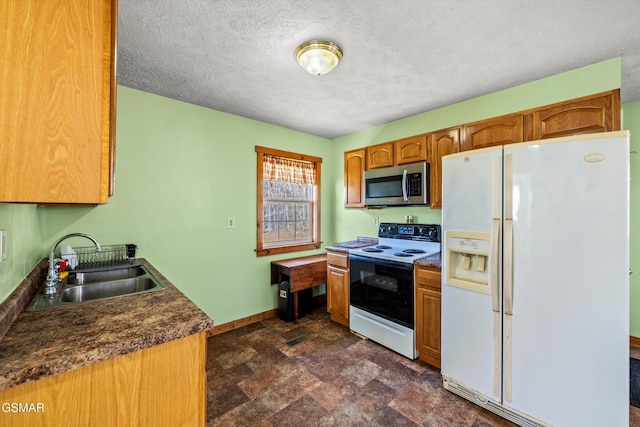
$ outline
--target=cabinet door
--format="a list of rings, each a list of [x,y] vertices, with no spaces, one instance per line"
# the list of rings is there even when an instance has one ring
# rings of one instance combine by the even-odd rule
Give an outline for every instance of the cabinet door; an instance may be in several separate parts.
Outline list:
[[[430,175],[430,208],[442,208],[442,157],[448,154],[456,153],[460,151],[460,127],[450,129],[436,132],[430,135],[429,149]]]
[[[327,309],[330,314],[332,320],[349,327],[349,270],[332,266],[328,266],[327,279]]]
[[[402,139],[394,142],[394,151],[396,158],[395,164],[399,165],[404,164],[423,161],[427,161],[427,134],[418,135]]]
[[[441,363],[441,293],[430,288],[417,286],[416,291],[416,344],[419,354],[419,359],[439,368]]]
[[[377,168],[393,166],[394,164],[394,150],[393,152],[394,145],[392,141],[387,143],[371,146],[366,148],[366,154],[367,158],[366,167],[368,169],[373,169]]]
[[[619,89],[608,92],[551,105],[535,110],[531,113],[532,127],[531,139],[535,140],[588,133],[606,132],[620,130],[620,110]]]
[[[520,142],[524,141],[523,128],[523,114],[515,114],[482,121],[464,125],[464,140],[462,144],[462,151]]]
[[[351,208],[354,207],[364,207],[364,181],[365,159],[365,148],[346,152],[344,154],[344,175],[345,197],[345,207]]]
[[[186,426],[204,426],[206,422],[206,331],[193,335],[79,368],[19,385],[0,392],[0,401],[41,404],[45,410],[37,412],[4,412],[0,417],[3,427],[91,426],[96,427],[125,426],[146,426],[163,427]]]
[[[416,296],[416,346],[419,352],[419,358],[424,361],[440,368],[441,358],[441,273],[442,272],[422,267],[415,268]]]
[[[106,203],[110,192],[113,155],[113,138],[115,114],[115,50],[116,0],[77,1],[60,3],[55,1],[22,0],[0,2],[0,38],[3,42],[0,58],[4,72],[0,84],[0,126],[2,142],[0,148],[0,202],[55,203]]]

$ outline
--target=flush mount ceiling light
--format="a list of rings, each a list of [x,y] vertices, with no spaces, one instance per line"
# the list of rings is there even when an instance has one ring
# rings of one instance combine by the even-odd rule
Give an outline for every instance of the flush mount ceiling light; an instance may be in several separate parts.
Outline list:
[[[319,76],[330,72],[339,62],[342,58],[342,51],[339,46],[331,42],[313,40],[302,44],[295,50],[295,56],[297,61],[304,70],[311,74]]]

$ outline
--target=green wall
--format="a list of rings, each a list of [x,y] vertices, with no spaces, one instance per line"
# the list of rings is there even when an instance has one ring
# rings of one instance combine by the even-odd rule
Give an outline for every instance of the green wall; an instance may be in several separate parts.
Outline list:
[[[108,204],[92,208],[62,207],[46,207],[46,242],[70,232],[85,232],[91,234],[102,244],[134,243],[139,246],[139,256],[146,258],[211,317],[217,325],[269,310],[277,306],[276,287],[270,285],[270,261],[292,255],[256,257],[254,250],[256,241],[256,145],[303,153],[323,158],[322,171],[321,237],[326,242],[331,231],[332,185],[331,144],[329,140],[123,87],[118,87],[116,163],[116,189]],[[235,217],[237,227],[232,229],[227,228],[227,217]],[[294,254],[300,256],[322,252],[322,250]]]
[[[85,232],[93,235],[103,244],[132,242],[139,245],[139,255],[148,259],[219,324],[272,309],[278,304],[275,289],[269,283],[269,262],[292,255],[256,258],[255,253],[255,144],[322,157],[322,239],[325,244],[376,234],[375,221],[402,221],[405,215],[414,215],[419,223],[440,223],[440,211],[426,208],[344,209],[343,158],[344,151],[620,87],[621,61],[618,58],[459,103],[339,138],[332,141],[118,86],[116,176],[116,193],[105,206],[69,208],[0,204],[0,228],[8,229],[9,259],[0,264],[0,301],[5,298],[42,257],[53,240],[69,232]],[[640,294],[640,224],[631,221],[631,267],[636,273],[631,276],[631,334],[640,337]],[[640,124],[640,103],[623,105],[624,128],[632,132],[632,150],[640,151]],[[632,180],[631,202],[632,218],[640,203],[638,185]],[[632,177],[640,172],[640,157],[635,153],[631,158]],[[236,217],[237,229],[226,229],[227,217]],[[308,255],[322,250],[295,254]]]
[[[0,302],[6,299],[23,279],[44,256],[46,251],[43,244],[43,222],[40,214],[42,210],[33,205],[25,205],[0,203],[0,229],[6,229],[6,246],[7,258],[0,263]]]

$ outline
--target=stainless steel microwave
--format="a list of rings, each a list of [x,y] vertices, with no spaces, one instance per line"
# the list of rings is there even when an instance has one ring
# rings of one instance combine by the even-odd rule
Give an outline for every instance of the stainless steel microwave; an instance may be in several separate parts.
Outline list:
[[[429,165],[426,161],[399,166],[375,169],[369,170],[364,172],[365,186],[365,205],[370,206],[398,206],[421,205],[429,205],[429,191],[430,187],[429,170]]]

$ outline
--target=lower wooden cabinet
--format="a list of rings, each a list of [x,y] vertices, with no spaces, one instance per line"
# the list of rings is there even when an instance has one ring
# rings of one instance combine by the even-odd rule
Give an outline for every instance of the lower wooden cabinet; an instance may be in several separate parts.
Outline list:
[[[23,384],[0,392],[0,402],[34,403],[34,412],[3,412],[0,418],[3,427],[24,426],[206,426],[206,331],[186,337],[56,375]]]
[[[419,354],[419,359],[436,367],[441,368],[441,271],[418,266],[415,270],[416,296],[416,320],[415,324],[416,338],[416,344]]]
[[[348,254],[330,251],[328,251],[327,256],[327,310],[330,314],[332,320],[345,326],[349,327],[349,296],[350,286],[349,273]]]

